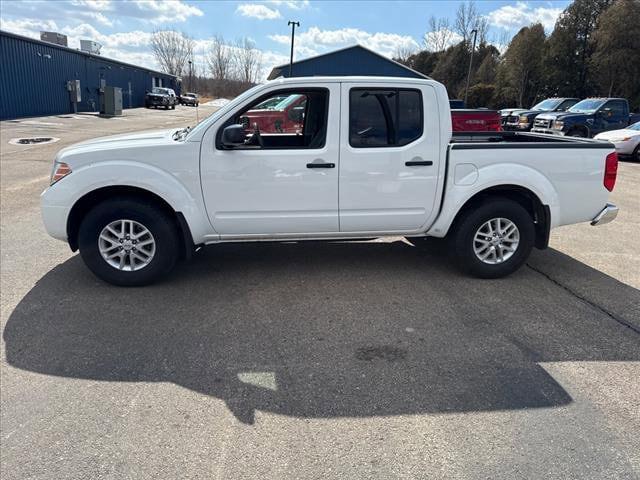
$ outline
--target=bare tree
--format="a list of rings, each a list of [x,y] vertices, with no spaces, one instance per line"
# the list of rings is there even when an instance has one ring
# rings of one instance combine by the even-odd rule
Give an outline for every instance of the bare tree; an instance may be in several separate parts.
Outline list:
[[[477,37],[480,43],[485,43],[486,41],[489,28],[489,24],[487,18],[481,15],[476,8],[474,0],[469,0],[468,2],[459,4],[456,16],[454,27],[455,32],[462,36],[462,37],[465,42],[471,40],[471,33],[473,30],[477,30]]]
[[[158,63],[164,72],[174,75],[181,76],[188,61],[193,59],[194,41],[190,37],[183,33],[172,30],[165,30],[163,31],[156,31],[152,34],[151,41],[152,49]]]
[[[223,36],[217,35],[212,39],[212,44],[207,56],[207,61],[213,78],[217,80],[226,80],[231,78],[233,65],[232,49],[226,45]]]
[[[237,40],[233,48],[233,61],[235,69],[235,78],[241,82],[247,84],[251,84],[257,81],[261,67],[262,53],[256,49],[255,44],[245,36],[244,38]]]
[[[448,47],[454,33],[451,29],[448,18],[443,17],[436,19],[436,16],[431,16],[428,21],[428,29],[423,38],[426,49],[433,52],[437,52],[445,50]]]
[[[415,53],[415,49],[410,46],[402,45],[397,47],[393,56],[394,60],[404,65],[408,66],[409,62],[409,58]]]

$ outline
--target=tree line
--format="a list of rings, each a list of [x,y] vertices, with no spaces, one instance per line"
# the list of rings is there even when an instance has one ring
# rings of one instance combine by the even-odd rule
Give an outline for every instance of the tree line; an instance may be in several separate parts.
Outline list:
[[[428,21],[422,50],[415,52],[406,49],[397,51],[394,59],[443,83],[447,88],[451,98],[464,98],[472,46],[472,30],[477,31],[477,43],[473,56],[467,102],[470,107],[529,107],[541,99],[553,96],[586,98],[592,96],[616,96],[627,98],[634,109],[640,109],[640,0],[574,0],[559,17],[552,32],[548,36],[539,22],[520,29],[510,40],[506,35],[489,40],[490,33],[487,18],[478,13],[473,0],[460,4],[452,23],[446,18],[431,17]],[[153,32],[151,44],[157,62],[165,72],[182,77],[183,87],[201,94],[222,97],[235,96],[261,80],[262,54],[251,40],[242,38],[230,43],[217,34],[208,42],[206,50],[198,53],[203,62],[196,69],[194,59],[195,41],[185,33],[166,30]]]
[[[206,64],[205,71],[197,67],[194,57],[195,53],[195,42],[188,34],[172,30],[163,30],[153,32],[151,39],[151,45],[153,53],[161,69],[165,72],[182,78],[183,89],[196,91],[202,95],[210,95],[218,97],[233,97],[252,86],[258,81],[262,65],[262,54],[251,40],[245,37],[232,42],[226,42],[222,36],[216,35],[209,44],[208,51],[203,51]]]
[[[467,104],[471,107],[529,107],[541,99],[552,96],[585,98],[595,96],[611,96],[627,98],[634,109],[640,109],[640,0],[574,0],[559,17],[552,32],[547,36],[542,25],[538,23],[520,29],[510,41],[503,53],[487,39],[487,22],[477,11],[473,2],[460,5],[453,26],[445,19],[430,18],[424,40],[424,48],[418,52],[397,52],[396,60],[443,83],[447,88],[451,98],[464,98],[472,44],[471,30],[478,31],[478,44],[474,52]],[[448,48],[453,37],[462,39]]]

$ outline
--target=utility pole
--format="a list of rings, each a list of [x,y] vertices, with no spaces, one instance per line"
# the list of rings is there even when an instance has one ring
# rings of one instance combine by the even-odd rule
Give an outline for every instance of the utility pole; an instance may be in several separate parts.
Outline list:
[[[192,60],[188,60],[189,70],[189,91],[191,91],[193,90],[192,85],[192,78],[193,74],[192,69]]]
[[[294,51],[294,42],[295,30],[296,26],[300,28],[300,22],[288,21],[288,25],[292,26],[291,43],[290,63],[289,68],[289,77],[293,76],[292,75],[292,67]]]
[[[473,42],[471,52],[469,65],[468,70],[468,74],[466,84],[464,100],[465,106],[466,107],[468,91],[469,87],[471,71],[473,58],[476,42],[477,35],[477,31],[478,30],[474,29],[470,32],[473,34]]]

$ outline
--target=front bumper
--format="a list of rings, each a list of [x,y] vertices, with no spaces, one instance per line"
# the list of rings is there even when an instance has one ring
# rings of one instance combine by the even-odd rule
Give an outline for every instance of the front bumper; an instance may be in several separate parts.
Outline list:
[[[592,219],[591,224],[592,226],[603,225],[609,223],[615,219],[618,215],[619,209],[616,205],[610,203],[606,203],[608,204]]]
[[[564,136],[565,134],[564,132],[560,130],[547,128],[533,127],[530,132],[537,133],[541,133],[555,135]]]
[[[167,106],[171,103],[167,100],[153,98],[149,98],[146,100],[146,104],[150,106]]]

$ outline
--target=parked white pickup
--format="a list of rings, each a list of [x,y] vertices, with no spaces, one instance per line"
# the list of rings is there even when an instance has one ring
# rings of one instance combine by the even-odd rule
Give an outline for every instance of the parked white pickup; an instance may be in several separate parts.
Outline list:
[[[197,246],[222,242],[265,240],[345,239],[403,235],[417,242],[423,237],[447,237],[460,267],[479,277],[499,277],[515,271],[527,258],[532,247],[546,248],[550,228],[580,222],[604,223],[615,218],[618,208],[606,202],[615,182],[617,159],[612,144],[583,139],[508,132],[452,135],[448,97],[444,86],[433,80],[367,77],[313,77],[276,80],[250,89],[192,129],[147,132],[94,139],[61,150],[55,159],[50,187],[42,194],[42,212],[47,231],[54,237],[68,242],[74,252],[78,248],[86,264],[100,278],[118,285],[145,285],[168,273],[179,258],[188,257]]]

